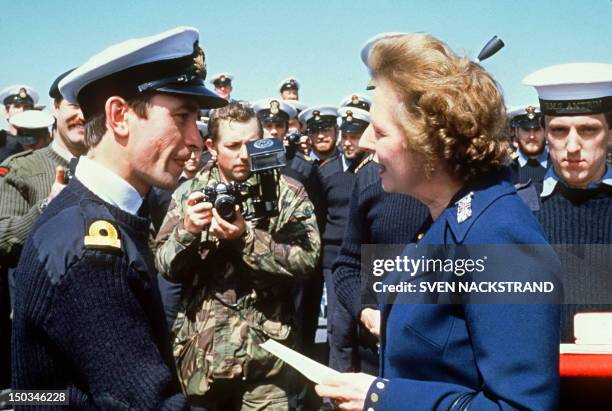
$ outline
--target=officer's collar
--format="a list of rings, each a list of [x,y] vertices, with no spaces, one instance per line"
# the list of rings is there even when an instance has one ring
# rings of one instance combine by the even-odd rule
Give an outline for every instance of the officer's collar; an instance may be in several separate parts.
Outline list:
[[[536,160],[543,168],[547,168],[549,152],[548,148],[545,144],[543,152],[536,158]],[[518,160],[520,167],[524,167],[527,163],[529,159],[519,148],[517,151],[518,156]]]
[[[461,243],[469,230],[474,223],[479,217],[493,202],[499,198],[515,191],[514,186],[510,183],[508,173],[501,170],[501,172],[497,172],[478,181],[467,185],[458,192],[453,198],[446,209],[439,218],[445,219],[447,224],[452,231],[457,242]]]
[[[544,178],[543,183],[543,188],[540,197],[546,197],[550,196],[553,192],[558,183],[565,184],[558,176],[554,170],[554,167],[551,167],[547,172]],[[592,182],[587,185],[586,189],[591,189],[596,188],[601,184],[605,185],[612,186],[612,168],[606,164],[606,170],[601,178],[596,181]]]
[[[101,164],[82,155],[76,169],[75,174],[76,178],[87,188],[100,198],[108,203],[117,207],[124,211],[136,216],[143,200],[138,191],[122,178]]]
[[[58,139],[61,137],[57,136],[53,140],[51,144],[51,146],[52,150],[69,163],[73,157],[72,153],[59,143]]]

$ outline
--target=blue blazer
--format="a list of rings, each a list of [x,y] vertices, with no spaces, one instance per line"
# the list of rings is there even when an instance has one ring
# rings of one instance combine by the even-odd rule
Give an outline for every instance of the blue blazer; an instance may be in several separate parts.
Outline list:
[[[466,410],[551,410],[557,408],[559,392],[558,356],[559,338],[559,309],[557,305],[485,304],[392,304],[381,307],[381,339],[380,376],[370,387],[364,410]],[[541,227],[505,176],[496,175],[479,184],[461,190],[456,199],[472,191],[471,215],[460,223],[457,204],[453,202],[433,223],[419,244],[547,244]],[[551,271],[557,270],[559,266],[551,266]]]

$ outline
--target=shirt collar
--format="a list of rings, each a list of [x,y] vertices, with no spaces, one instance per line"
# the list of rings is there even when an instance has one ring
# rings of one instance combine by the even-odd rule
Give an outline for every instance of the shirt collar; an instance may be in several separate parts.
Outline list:
[[[345,157],[344,154],[341,154],[342,167],[343,171],[344,172],[345,172],[351,167],[352,163],[352,162]]]
[[[57,139],[60,137],[58,136],[52,140],[51,147],[55,152],[69,163],[73,157],[72,153],[60,144]]]
[[[550,196],[553,192],[557,184],[561,181],[554,170],[554,167],[551,167],[547,172],[544,178],[543,183],[543,188],[540,197],[546,197]],[[591,183],[587,187],[587,189],[590,189],[598,187],[601,184],[612,186],[612,168],[606,164],[606,170],[603,175],[601,179]]]
[[[82,155],[76,168],[75,175],[82,184],[103,200],[131,214],[136,215],[141,205],[143,200],[137,190],[119,176],[99,163]]]
[[[536,158],[537,162],[544,168],[547,168],[549,151],[547,146],[545,144],[543,152]],[[518,160],[520,167],[524,167],[527,163],[529,158],[519,149],[517,151],[518,156]]]

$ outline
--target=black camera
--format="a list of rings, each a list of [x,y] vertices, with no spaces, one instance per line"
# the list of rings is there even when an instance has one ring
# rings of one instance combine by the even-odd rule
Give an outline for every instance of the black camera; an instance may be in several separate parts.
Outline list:
[[[294,157],[296,152],[301,151],[301,140],[305,135],[298,131],[294,131],[285,135],[286,148],[287,158],[291,159]]]
[[[227,221],[233,222],[235,218],[235,206],[239,205],[245,220],[261,220],[278,215],[279,180],[280,176],[279,169],[286,165],[285,150],[281,141],[273,138],[269,139],[261,139],[248,143],[246,147],[249,158],[250,171],[252,175],[246,182],[216,183],[208,186],[202,187],[197,179],[192,183],[192,190],[202,191],[204,195],[204,201],[212,203],[214,207],[222,218]]]
[[[235,218],[235,206],[240,205],[248,195],[248,185],[241,183],[232,183],[234,182],[228,184],[220,183],[213,187],[205,187],[203,190],[204,196],[204,201],[212,203],[214,207],[223,219],[229,222],[233,222]]]

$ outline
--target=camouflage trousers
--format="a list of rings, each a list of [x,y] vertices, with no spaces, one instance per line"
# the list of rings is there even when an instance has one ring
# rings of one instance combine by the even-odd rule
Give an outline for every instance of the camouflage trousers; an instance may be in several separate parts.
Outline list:
[[[258,411],[262,410],[273,411],[285,411],[289,409],[288,403],[289,375],[286,365],[281,373],[274,377],[258,381],[245,381],[238,379],[217,379],[211,385],[209,390],[202,396],[192,396],[188,397],[189,402],[196,410],[201,407],[208,411]]]

